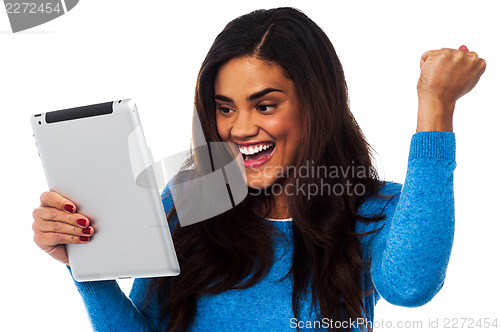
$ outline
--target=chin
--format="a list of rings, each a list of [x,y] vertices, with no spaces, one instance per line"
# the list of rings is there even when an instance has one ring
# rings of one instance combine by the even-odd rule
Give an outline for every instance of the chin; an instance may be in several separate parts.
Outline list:
[[[248,183],[248,187],[252,188],[253,189],[262,190],[268,188],[273,184],[271,183],[257,181],[253,181],[250,183]]]
[[[271,189],[271,192],[275,192],[277,193],[282,192],[288,187],[292,185],[291,181],[292,179],[281,176],[277,176],[277,174],[273,174],[273,176],[261,176],[253,178],[247,175],[246,178],[246,182],[248,187],[258,190],[262,190]],[[270,188],[274,186],[282,187],[280,188]],[[286,190],[290,190],[289,188]]]
[[[273,184],[277,182],[275,178],[262,178],[256,179],[248,178],[248,175],[246,181],[247,182],[247,186],[254,189],[261,190],[271,187]]]

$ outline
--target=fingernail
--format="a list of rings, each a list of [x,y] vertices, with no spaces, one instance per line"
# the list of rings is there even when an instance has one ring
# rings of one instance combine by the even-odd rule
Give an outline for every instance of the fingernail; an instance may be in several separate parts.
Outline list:
[[[71,212],[71,214],[74,210],[73,211],[73,206],[69,204],[66,204],[64,207],[64,208],[67,212]]]
[[[82,233],[85,234],[90,234],[91,232],[90,228],[86,228],[82,230]]]
[[[89,241],[89,238],[87,237],[80,237],[80,239],[79,237],[80,241],[87,242]]]
[[[77,222],[80,226],[85,227],[87,222],[86,221],[85,219],[78,219]]]

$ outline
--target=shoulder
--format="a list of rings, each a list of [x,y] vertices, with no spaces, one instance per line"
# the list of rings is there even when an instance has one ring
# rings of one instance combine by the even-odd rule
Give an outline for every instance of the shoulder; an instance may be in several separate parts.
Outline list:
[[[362,221],[358,219],[355,225],[356,232],[361,235],[360,240],[364,260],[369,261],[371,257],[371,249],[373,245],[373,240],[386,237],[400,198],[403,185],[399,183],[390,181],[385,181],[378,193],[370,196],[364,201],[358,210],[358,214],[365,217],[375,217],[382,216],[382,219],[375,221]]]
[[[391,181],[384,181],[384,185],[382,189],[381,189],[379,193],[383,195],[394,196],[400,197],[398,196],[400,195],[403,185],[403,184]]]
[[[182,194],[184,191],[176,189],[176,185],[194,179],[195,174],[193,170],[181,170],[174,176],[170,179],[163,190],[161,194],[161,198],[166,214],[174,205],[174,196],[179,201],[179,194],[182,199],[185,195]]]
[[[390,181],[384,181],[383,186],[379,191],[379,192],[368,197],[366,199],[361,205],[358,210],[358,214],[364,217],[371,217],[384,216],[384,218],[378,221],[370,222],[366,222],[358,220],[356,223],[356,231],[359,233],[371,232],[378,229],[383,228],[385,224],[391,220],[400,198],[403,185],[399,183]]]
[[[174,207],[174,203],[172,194],[171,189],[171,182],[169,182],[164,189],[161,194],[161,198],[166,217],[167,216],[170,210]],[[178,220],[177,212],[174,216],[174,219],[171,219],[169,223],[169,227],[171,232],[173,232],[173,230],[178,221]]]
[[[390,181],[384,181],[384,185],[379,191],[379,192],[366,198],[366,199],[359,208],[358,213],[362,215],[367,215],[383,213],[388,207],[393,205],[398,202],[402,191],[403,185],[399,183]]]
[[[168,183],[161,193],[161,198],[165,212],[168,213],[168,212],[173,206],[173,200],[170,188],[171,184],[169,183]]]

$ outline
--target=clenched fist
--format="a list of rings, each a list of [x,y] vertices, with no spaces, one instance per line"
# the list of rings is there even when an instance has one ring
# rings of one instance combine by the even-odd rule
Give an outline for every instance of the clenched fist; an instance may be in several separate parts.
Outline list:
[[[475,52],[469,52],[466,46],[461,46],[458,50],[446,48],[425,52],[420,59],[420,64],[421,72],[417,87],[419,102],[417,128],[417,132],[424,131],[453,131],[452,122],[453,113],[456,101],[462,96],[472,90],[485,70],[486,66],[485,60],[478,57]]]

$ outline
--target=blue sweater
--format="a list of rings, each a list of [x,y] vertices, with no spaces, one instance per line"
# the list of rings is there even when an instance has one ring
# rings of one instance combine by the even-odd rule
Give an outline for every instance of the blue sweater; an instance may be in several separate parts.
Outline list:
[[[364,232],[383,227],[381,231],[373,235],[361,237],[361,245],[364,259],[372,259],[370,272],[362,282],[364,288],[374,285],[375,291],[364,300],[367,311],[366,322],[374,322],[374,306],[381,297],[395,305],[411,307],[421,306],[431,300],[442,287],[452,247],[454,228],[453,172],[456,166],[455,157],[455,134],[446,132],[422,132],[412,135],[406,177],[404,185],[388,181],[381,193],[396,196],[392,199],[370,198],[359,208],[362,215],[371,215],[382,212],[387,216],[384,220],[373,223],[357,222],[357,231]],[[289,270],[292,256],[291,239],[291,222],[275,221],[273,225],[286,235],[288,241],[275,240],[275,261],[270,271],[262,281],[249,289],[228,291],[221,294],[200,297],[192,331],[294,331],[297,325],[305,330],[322,330],[330,324],[330,320],[318,320],[314,312],[309,317],[310,299],[306,298],[300,313],[301,322],[294,319],[291,297],[293,281],[289,278],[279,281]],[[164,331],[166,322],[159,322],[160,306],[153,295],[151,304],[145,308],[145,298],[149,279],[135,279],[129,298],[120,289],[116,281],[75,282],[87,309],[92,325],[96,331]],[[350,322],[354,332],[363,330],[361,326]],[[164,205],[167,210],[173,203],[164,198]]]

